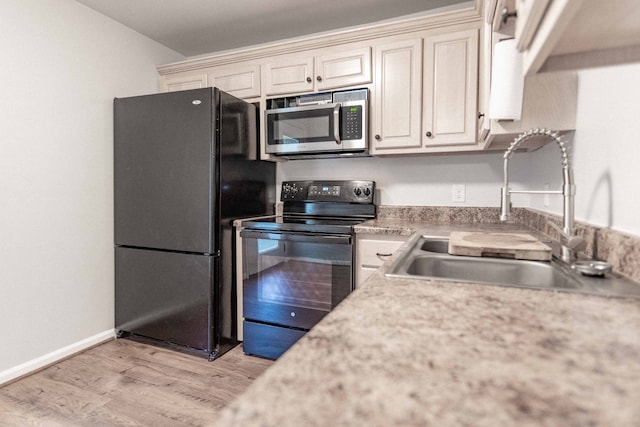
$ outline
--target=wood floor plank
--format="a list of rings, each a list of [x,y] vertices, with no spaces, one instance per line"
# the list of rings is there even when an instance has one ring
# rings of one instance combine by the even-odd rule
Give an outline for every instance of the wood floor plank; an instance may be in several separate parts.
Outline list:
[[[36,406],[26,402],[19,401],[7,396],[0,395],[0,424],[4,427],[44,426],[51,427],[68,427],[79,426],[82,425],[49,409]]]
[[[210,424],[217,412],[248,387],[252,381],[271,365],[271,361],[244,355],[240,346],[212,362],[202,358],[130,340],[122,339],[107,342],[54,365],[35,374],[0,388],[0,426],[114,426],[197,426]]]

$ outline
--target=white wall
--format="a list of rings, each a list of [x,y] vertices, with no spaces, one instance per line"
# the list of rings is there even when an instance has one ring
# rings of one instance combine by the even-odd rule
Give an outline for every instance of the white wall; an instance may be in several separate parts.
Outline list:
[[[2,56],[0,102],[0,322],[2,346],[0,353],[0,383],[17,366],[113,329],[114,324],[113,277],[113,216],[112,97],[157,92],[156,65],[183,59],[180,55],[71,0],[22,0],[0,2],[0,51]]]
[[[577,189],[576,200],[576,219],[640,236],[640,198],[637,184],[640,180],[640,132],[637,127],[640,114],[640,64],[581,71],[579,75],[579,92],[576,132],[568,135]],[[378,203],[388,205],[481,206],[499,206],[503,172],[502,153],[488,154],[472,155],[444,155],[438,156],[289,161],[278,165],[278,179],[371,179],[376,181],[380,190]],[[560,190],[562,185],[561,162],[560,153],[556,144],[550,144],[535,152],[515,154],[510,163],[511,188],[543,190],[546,182],[552,190]],[[562,214],[562,197],[557,195],[545,196],[516,195],[512,197],[513,206],[531,207],[558,214]],[[466,184],[466,201],[461,203],[452,202],[452,187],[454,183]]]
[[[470,206],[500,206],[500,190],[503,173],[502,153],[484,153],[468,155],[407,156],[383,158],[378,157],[345,159],[296,160],[278,164],[278,180],[313,179],[356,179],[375,180],[379,191],[377,203],[384,205]],[[512,169],[514,180],[526,173],[529,167],[524,159],[515,158]],[[452,184],[465,184],[466,194],[465,202],[452,202]]]
[[[572,154],[577,191],[576,196],[576,218],[597,225],[610,227],[614,229],[640,236],[640,193],[638,186],[640,179],[640,134],[638,127],[640,116],[640,64],[627,65],[580,71],[579,78],[577,128],[572,141]],[[533,163],[532,178],[538,185],[549,181],[548,175],[555,175],[556,188],[560,189],[561,175],[555,173],[560,170],[558,149],[554,146],[547,146],[543,149],[530,155]],[[556,196],[548,209],[540,205],[541,198],[530,201],[534,207],[558,213],[562,212],[561,197]]]

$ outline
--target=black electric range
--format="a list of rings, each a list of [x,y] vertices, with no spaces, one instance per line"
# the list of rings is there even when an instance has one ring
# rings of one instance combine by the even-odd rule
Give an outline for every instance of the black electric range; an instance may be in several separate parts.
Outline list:
[[[374,181],[287,181],[282,183],[281,198],[283,205],[283,215],[243,221],[241,230],[242,244],[243,345],[244,353],[276,359],[300,338],[348,295],[354,289],[354,243],[353,226],[376,216],[376,207],[374,203],[375,185]]]

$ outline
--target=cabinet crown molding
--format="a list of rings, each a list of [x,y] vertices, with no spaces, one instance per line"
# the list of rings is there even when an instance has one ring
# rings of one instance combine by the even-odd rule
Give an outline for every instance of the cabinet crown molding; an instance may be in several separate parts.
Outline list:
[[[331,47],[351,43],[433,29],[455,25],[476,22],[482,17],[483,0],[474,0],[469,7],[423,16],[390,21],[386,21],[334,31],[278,41],[261,45],[257,45],[199,56],[182,61],[159,66],[157,70],[160,76],[202,69],[209,67],[231,64],[244,61],[264,59],[278,55]]]

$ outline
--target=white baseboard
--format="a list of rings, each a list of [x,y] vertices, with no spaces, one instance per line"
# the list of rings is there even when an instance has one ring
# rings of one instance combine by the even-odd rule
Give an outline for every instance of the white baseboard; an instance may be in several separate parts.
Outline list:
[[[0,386],[4,384],[22,377],[48,366],[74,354],[82,351],[93,346],[109,340],[115,338],[115,329],[111,329],[97,334],[39,357],[26,362],[1,372],[0,373]]]

